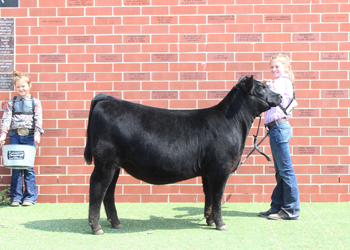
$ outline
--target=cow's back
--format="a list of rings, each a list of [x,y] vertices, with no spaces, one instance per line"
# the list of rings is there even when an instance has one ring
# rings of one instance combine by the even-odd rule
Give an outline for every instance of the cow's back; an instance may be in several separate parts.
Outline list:
[[[119,164],[131,175],[137,178],[151,183],[160,184],[171,183],[201,175],[205,170],[204,162],[208,149],[214,152],[215,142],[222,133],[217,133],[220,129],[220,114],[213,109],[187,110],[170,110],[151,107],[133,103],[108,96],[107,98],[101,98],[95,106],[89,121],[89,126],[93,127],[92,138],[94,157],[106,158],[105,154],[98,152],[106,152],[101,147],[115,148],[111,156],[118,158]]]

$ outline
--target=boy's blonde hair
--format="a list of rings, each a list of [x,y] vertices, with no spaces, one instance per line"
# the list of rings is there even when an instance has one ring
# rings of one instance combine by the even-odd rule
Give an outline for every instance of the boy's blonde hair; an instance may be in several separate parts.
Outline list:
[[[270,60],[270,64],[272,61],[272,60],[276,60],[282,63],[286,69],[286,74],[287,72],[288,76],[293,84],[294,84],[294,80],[295,80],[291,64],[290,60],[288,56],[284,54],[279,54],[272,56]]]
[[[13,71],[12,76],[13,74],[13,84],[16,85],[16,82],[22,79],[23,77],[28,84],[29,86],[31,82],[31,81],[28,75],[25,74],[21,72],[17,71]]]

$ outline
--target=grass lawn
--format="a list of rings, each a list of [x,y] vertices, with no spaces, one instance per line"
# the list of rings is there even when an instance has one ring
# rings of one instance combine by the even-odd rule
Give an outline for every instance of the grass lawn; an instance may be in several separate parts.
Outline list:
[[[258,217],[256,213],[269,209],[269,203],[229,203],[223,204],[223,218],[229,229],[228,231],[219,231],[211,227],[206,226],[203,211],[204,203],[148,203],[144,204],[134,203],[122,203],[117,205],[119,217],[124,228],[117,230],[112,228],[106,218],[104,210],[102,210],[100,223],[105,234],[98,236],[92,235],[90,226],[88,224],[88,204],[37,204],[31,207],[18,207],[0,206],[0,249],[116,249],[350,249],[350,203],[302,203],[301,207],[302,211],[300,220],[294,221],[273,221]]]

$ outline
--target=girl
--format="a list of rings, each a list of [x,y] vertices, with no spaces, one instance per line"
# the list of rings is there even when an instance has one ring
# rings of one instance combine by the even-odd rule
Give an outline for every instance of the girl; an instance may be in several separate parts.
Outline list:
[[[290,114],[286,115],[280,107],[273,107],[265,113],[265,121],[269,130],[270,145],[273,157],[277,184],[271,196],[271,207],[268,211],[259,213],[260,216],[275,220],[290,220],[299,219],[300,209],[300,203],[298,186],[296,176],[292,165],[289,147],[289,142],[292,136],[292,130],[288,121],[291,115]],[[294,77],[291,66],[289,57],[283,54],[279,54],[272,57],[270,61],[270,68],[275,80],[264,80],[265,84],[273,91],[282,95],[283,99],[281,105],[285,108],[290,103],[293,98],[293,94],[294,90],[293,86],[294,82]]]
[[[10,144],[22,144],[35,146],[35,143],[40,143],[40,137],[43,133],[42,124],[42,108],[39,100],[30,95],[30,91],[32,86],[31,82],[28,76],[18,71],[13,71],[14,82],[14,86],[19,95],[8,101],[3,114],[0,136],[0,144],[4,146],[7,133],[10,129]],[[25,191],[23,195],[22,174],[22,169],[13,169],[12,174],[10,191],[11,197],[11,206],[15,207],[20,205],[25,206],[35,205],[37,198],[37,190],[34,169],[35,168],[23,169],[24,175]]]

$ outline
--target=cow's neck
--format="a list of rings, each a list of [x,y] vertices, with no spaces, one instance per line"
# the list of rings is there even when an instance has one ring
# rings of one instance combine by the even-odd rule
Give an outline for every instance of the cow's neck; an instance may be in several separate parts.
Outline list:
[[[256,111],[249,103],[248,96],[236,87],[234,87],[227,95],[217,106],[222,110],[225,115],[228,122],[233,124],[232,125],[241,130],[242,134],[247,135],[253,123],[255,118]]]

